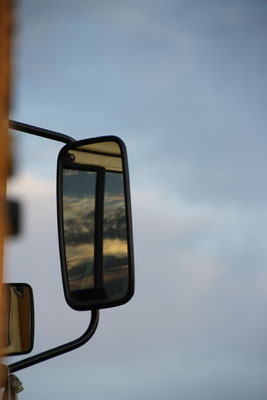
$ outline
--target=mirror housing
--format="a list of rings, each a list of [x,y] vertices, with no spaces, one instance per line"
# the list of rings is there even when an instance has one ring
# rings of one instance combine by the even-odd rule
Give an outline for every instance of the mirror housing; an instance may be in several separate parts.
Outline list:
[[[3,286],[3,301],[5,313],[5,320],[8,322],[5,324],[4,341],[4,347],[1,352],[4,356],[19,355],[26,354],[32,351],[34,339],[34,312],[33,293],[30,285],[23,283],[5,283]]]
[[[68,305],[75,310],[91,310],[112,307],[126,303],[134,294],[134,270],[132,224],[129,181],[128,166],[126,148],[121,139],[111,136],[98,138],[82,140],[67,145],[62,148],[58,157],[57,182],[57,197],[59,244],[64,292]]]

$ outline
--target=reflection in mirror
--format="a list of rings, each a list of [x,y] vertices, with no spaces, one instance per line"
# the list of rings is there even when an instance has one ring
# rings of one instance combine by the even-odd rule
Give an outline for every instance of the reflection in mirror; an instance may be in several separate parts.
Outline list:
[[[3,284],[3,301],[5,313],[4,319],[8,322],[5,324],[4,341],[4,348],[2,351],[4,355],[16,355],[28,353],[32,350],[33,346],[34,317],[33,304],[33,296],[31,287],[27,284],[15,283],[10,284]]]
[[[123,158],[121,149],[118,143],[114,141],[103,141],[105,142],[89,143],[69,149],[64,155],[62,162],[62,195],[63,229],[66,271],[69,300],[69,304],[76,309],[88,309],[95,306],[99,308],[111,306],[112,303],[123,302],[133,289],[131,274],[129,270],[129,232],[125,183],[125,172],[123,166]]]

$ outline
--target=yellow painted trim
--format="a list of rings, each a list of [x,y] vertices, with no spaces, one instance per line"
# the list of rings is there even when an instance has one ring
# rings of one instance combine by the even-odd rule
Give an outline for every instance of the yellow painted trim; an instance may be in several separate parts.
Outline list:
[[[7,230],[7,225],[6,206],[5,202],[6,198],[6,183],[10,168],[9,140],[8,135],[8,122],[9,116],[11,69],[11,35],[12,15],[11,10],[12,4],[12,0],[0,0],[0,284],[3,280],[4,243],[5,237]],[[5,322],[3,321],[2,302],[2,290],[0,290],[0,348],[2,348],[3,333],[2,328]],[[0,382],[4,377],[0,376]]]

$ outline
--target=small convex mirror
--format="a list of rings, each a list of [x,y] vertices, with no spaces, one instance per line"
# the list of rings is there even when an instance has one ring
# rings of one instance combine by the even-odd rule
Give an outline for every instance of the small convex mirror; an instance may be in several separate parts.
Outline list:
[[[130,196],[127,157],[124,143],[118,137],[106,137],[79,141],[65,146],[58,155],[58,219],[60,251],[64,291],[66,300],[70,307],[77,310],[88,310],[112,307],[126,303],[132,297],[134,290],[133,252]]]
[[[3,356],[19,355],[28,353],[33,349],[34,331],[34,315],[33,294],[30,285],[23,283],[10,283],[6,284],[3,284],[3,304],[5,325],[4,336],[4,340],[2,352]]]

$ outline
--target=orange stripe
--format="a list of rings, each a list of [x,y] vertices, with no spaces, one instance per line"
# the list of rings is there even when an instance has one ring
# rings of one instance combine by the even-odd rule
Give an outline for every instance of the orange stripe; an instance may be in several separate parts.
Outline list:
[[[3,275],[4,242],[4,241],[7,230],[7,221],[5,209],[6,191],[6,183],[10,167],[9,145],[8,138],[8,120],[9,114],[10,92],[11,61],[10,57],[11,39],[11,22],[12,18],[11,7],[12,3],[11,0],[1,0],[0,3],[0,283],[2,283]],[[0,292],[0,330],[3,326],[2,297],[1,289]],[[2,329],[0,332],[0,347],[2,340]]]

